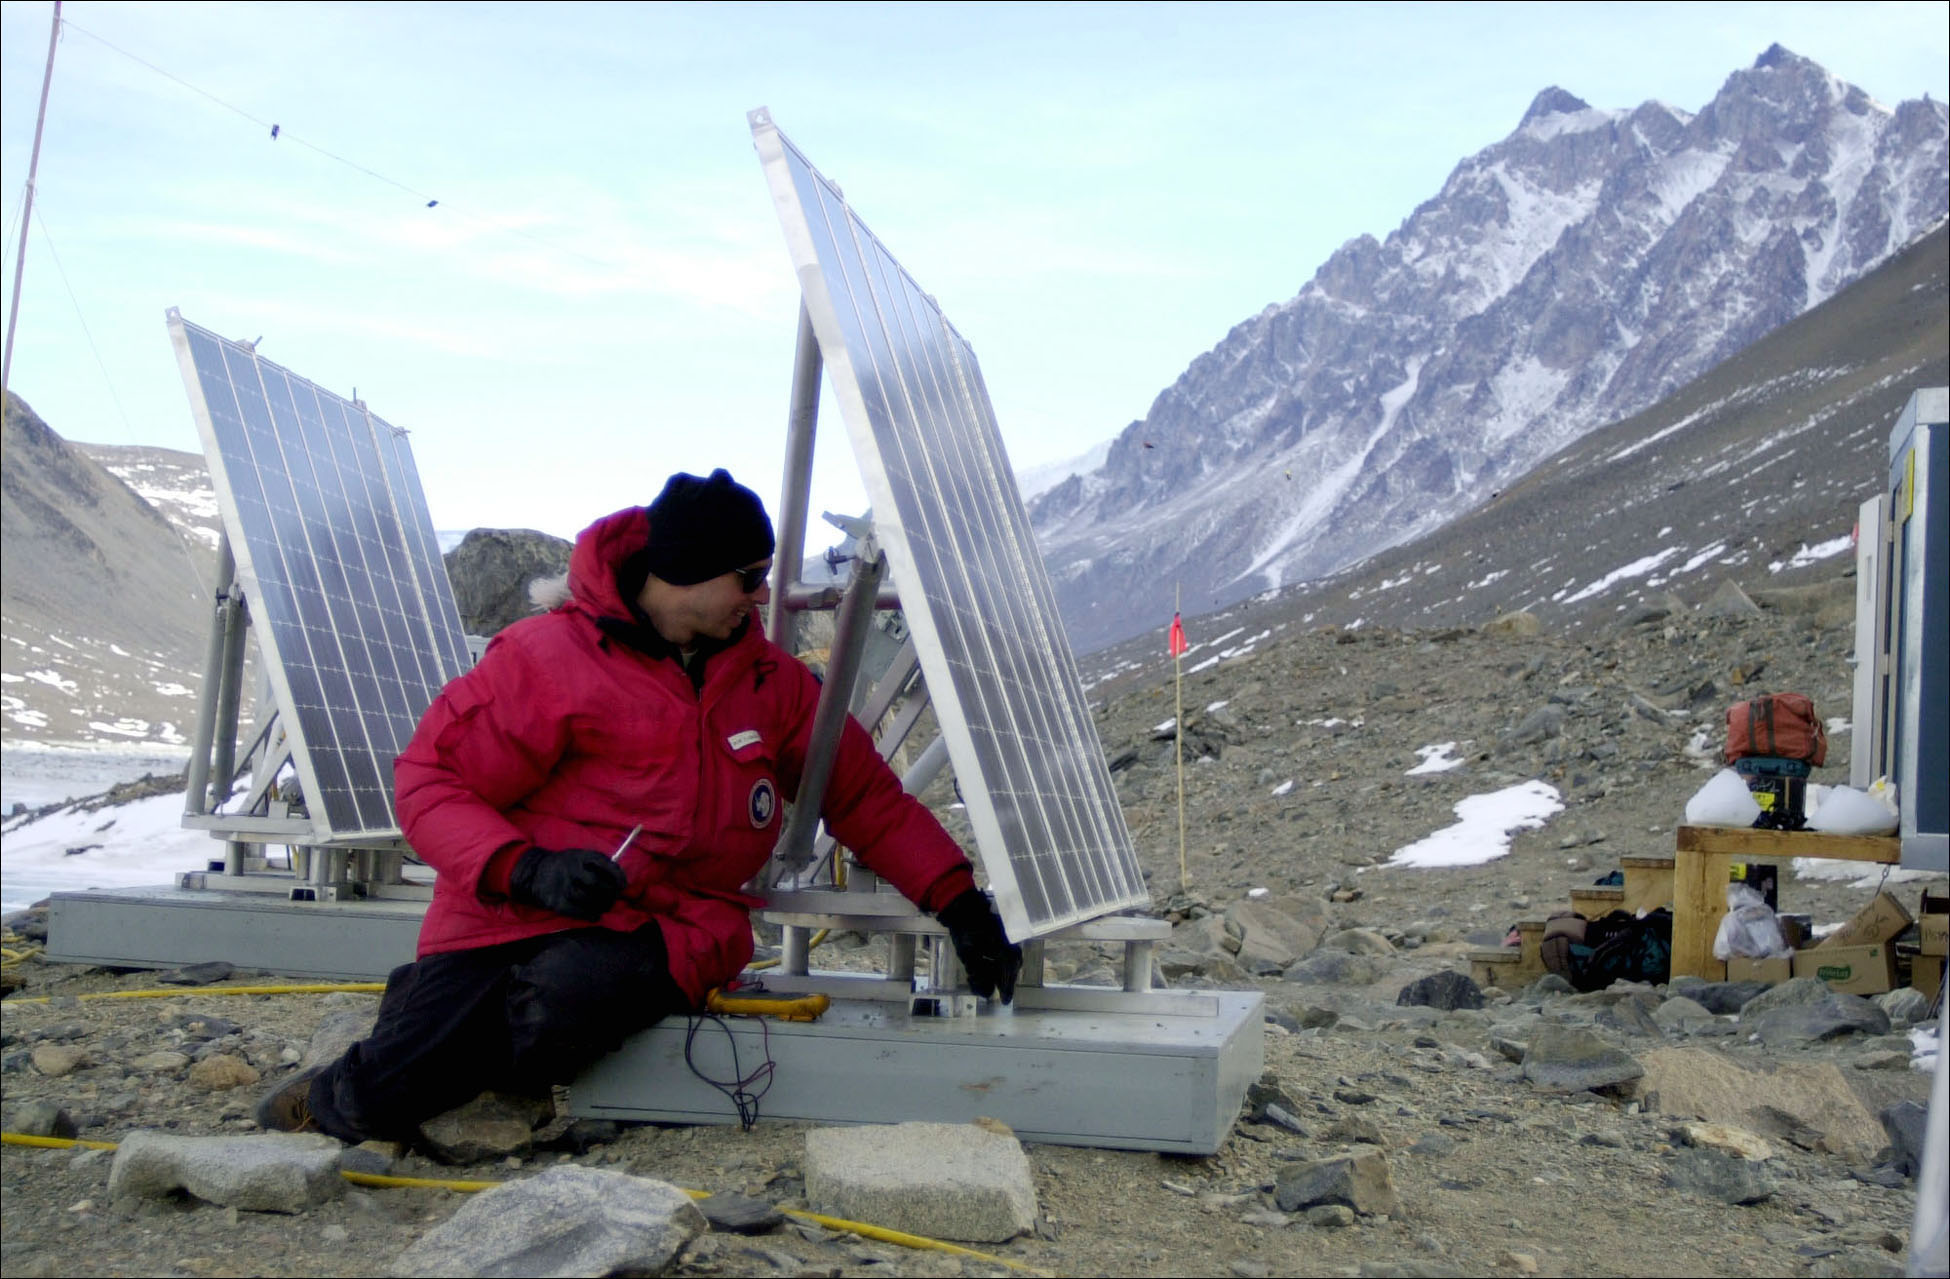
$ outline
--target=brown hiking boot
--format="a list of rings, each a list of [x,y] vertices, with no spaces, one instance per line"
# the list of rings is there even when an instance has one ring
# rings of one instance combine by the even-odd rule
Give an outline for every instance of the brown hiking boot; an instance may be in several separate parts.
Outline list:
[[[265,1094],[255,1106],[254,1117],[259,1126],[268,1131],[301,1132],[321,1131],[312,1116],[309,1101],[310,1085],[324,1067],[316,1066],[298,1072]]]

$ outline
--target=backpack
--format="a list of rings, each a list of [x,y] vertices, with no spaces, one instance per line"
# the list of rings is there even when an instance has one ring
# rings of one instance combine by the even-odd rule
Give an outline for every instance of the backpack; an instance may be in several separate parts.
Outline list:
[[[1815,713],[1811,699],[1797,692],[1763,696],[1728,708],[1725,758],[1728,763],[1755,756],[1803,761],[1818,767],[1825,763],[1827,748],[1825,727]]]
[[[1601,991],[1616,981],[1665,983],[1670,977],[1672,913],[1662,907],[1638,917],[1620,909],[1588,923],[1583,944],[1570,946],[1571,968],[1569,979],[1579,992]]]
[[[1585,944],[1588,922],[1583,916],[1567,910],[1552,915],[1547,921],[1540,947],[1540,956],[1547,970],[1570,980],[1574,969],[1574,948],[1584,947],[1588,955],[1589,949]]]

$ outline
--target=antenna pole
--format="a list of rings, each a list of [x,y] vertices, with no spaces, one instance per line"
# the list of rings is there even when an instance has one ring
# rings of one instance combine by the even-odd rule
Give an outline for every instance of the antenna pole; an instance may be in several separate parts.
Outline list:
[[[28,232],[31,224],[37,171],[55,56],[61,28],[61,0],[55,0],[49,49],[30,160],[30,168],[25,190],[15,277],[12,288],[4,355],[0,363],[0,399],[4,398],[5,387],[10,381],[11,362],[16,331]]]
[[[1183,759],[1184,717],[1182,697],[1182,654],[1174,653],[1172,657],[1174,668],[1175,700],[1174,746],[1177,783],[1180,879],[1180,892],[1190,891],[1186,864],[1186,828]],[[1175,619],[1182,609],[1182,590],[1175,585]]]

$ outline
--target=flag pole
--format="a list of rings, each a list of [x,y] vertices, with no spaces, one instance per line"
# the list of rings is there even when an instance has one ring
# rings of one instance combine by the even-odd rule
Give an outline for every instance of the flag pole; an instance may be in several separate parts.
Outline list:
[[[30,166],[24,193],[16,269],[11,295],[4,345],[4,357],[0,359],[0,398],[10,383],[11,360],[16,332],[28,232],[32,221],[38,162],[51,84],[52,73],[62,25],[61,1],[55,0],[49,49],[30,158]]]
[[[1175,680],[1175,722],[1174,741],[1176,761],[1179,839],[1180,887],[1182,892],[1187,892],[1185,795],[1183,765],[1183,741],[1184,727],[1182,693],[1182,658],[1184,649],[1180,616],[1182,607],[1181,588],[1175,586],[1175,599],[1174,622],[1175,642],[1171,643]]]

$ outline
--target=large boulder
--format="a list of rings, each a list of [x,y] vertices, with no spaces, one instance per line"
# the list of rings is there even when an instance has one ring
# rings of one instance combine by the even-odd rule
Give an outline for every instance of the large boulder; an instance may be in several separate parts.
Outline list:
[[[1546,1024],[1539,1027],[1530,1039],[1522,1064],[1523,1076],[1537,1087],[1566,1092],[1612,1088],[1631,1083],[1645,1073],[1639,1061],[1590,1031],[1581,1028]]]
[[[227,1137],[188,1137],[138,1129],[122,1139],[111,1166],[107,1191],[112,1197],[167,1198],[179,1190],[217,1205],[256,1211],[299,1212],[340,1194],[343,1188],[338,1165],[341,1143],[323,1135],[281,1133]]]
[[[505,1183],[472,1197],[446,1222],[428,1233],[396,1259],[391,1270],[395,1276],[589,1276],[662,1273],[683,1247],[708,1228],[704,1215],[685,1193],[667,1182],[578,1165],[557,1165],[532,1178]]]
[[[1654,1049],[1643,1056],[1645,1074],[1636,1087],[1662,1114],[1736,1126],[1767,1136],[1796,1140],[1860,1165],[1872,1163],[1887,1139],[1875,1112],[1861,1100],[1845,1073],[1833,1062],[1781,1062],[1766,1072],[1750,1070],[1721,1052],[1687,1046]]]
[[[478,1095],[467,1103],[426,1120],[418,1131],[423,1144],[438,1161],[454,1165],[474,1164],[529,1154],[533,1144],[533,1130],[554,1116],[552,1100],[488,1091]]]
[[[1234,904],[1226,912],[1226,922],[1241,932],[1239,958],[1248,965],[1254,960],[1264,960],[1276,969],[1283,969],[1313,951],[1325,933],[1329,922],[1327,904],[1321,899],[1296,895],[1266,900],[1249,900]]]
[[[1425,1006],[1447,1011],[1485,1008],[1485,1001],[1481,989],[1473,979],[1465,974],[1447,970],[1418,979],[1406,986],[1398,993],[1397,1006]]]
[[[926,1236],[973,1242],[1000,1243],[1035,1228],[1036,1194],[1032,1170],[1018,1140],[1003,1125],[914,1123],[815,1129],[807,1133],[803,1166],[807,1198],[814,1210]]]
[[[1398,1214],[1401,1207],[1384,1155],[1377,1151],[1365,1151],[1358,1154],[1293,1165],[1279,1171],[1276,1182],[1276,1203],[1281,1211],[1290,1212],[1322,1204],[1340,1204],[1362,1214]]]
[[[527,593],[531,581],[565,573],[573,546],[568,541],[530,529],[476,529],[469,532],[458,546],[443,557],[465,631],[470,634],[490,636],[514,622],[539,612]]]

